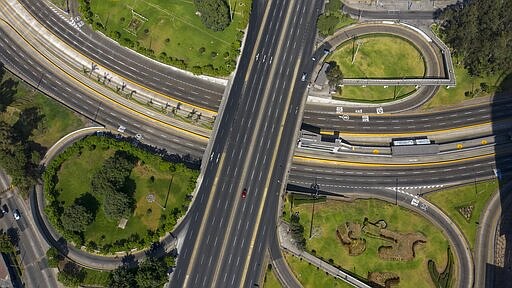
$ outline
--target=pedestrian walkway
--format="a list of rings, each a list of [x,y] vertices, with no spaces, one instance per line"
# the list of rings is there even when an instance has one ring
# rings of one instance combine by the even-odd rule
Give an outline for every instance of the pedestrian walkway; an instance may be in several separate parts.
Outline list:
[[[458,1],[456,0],[392,0],[342,0],[343,3],[353,8],[364,10],[377,11],[434,11],[440,8],[444,8],[448,5],[454,4]]]

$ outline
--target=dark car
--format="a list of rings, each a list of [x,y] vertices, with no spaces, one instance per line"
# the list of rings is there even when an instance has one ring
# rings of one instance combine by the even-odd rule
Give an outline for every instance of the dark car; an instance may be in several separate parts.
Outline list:
[[[246,198],[247,194],[247,190],[248,189],[244,188],[241,195],[242,198]]]

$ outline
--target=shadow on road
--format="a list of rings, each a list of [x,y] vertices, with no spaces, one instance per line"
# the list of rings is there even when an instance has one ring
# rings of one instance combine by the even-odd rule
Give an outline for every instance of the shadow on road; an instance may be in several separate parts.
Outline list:
[[[512,116],[510,102],[512,95],[512,72],[501,81],[498,91],[493,99],[492,106],[492,119],[493,133],[496,137],[495,156],[495,167],[482,167],[481,173],[486,173],[499,180],[501,209],[501,213],[498,224],[496,228],[496,238],[490,238],[490,243],[484,243],[489,247],[493,247],[494,257],[492,263],[486,263],[486,287],[510,287],[512,282],[512,199],[510,191],[504,189],[505,184],[510,181],[512,174],[512,130],[510,117]]]

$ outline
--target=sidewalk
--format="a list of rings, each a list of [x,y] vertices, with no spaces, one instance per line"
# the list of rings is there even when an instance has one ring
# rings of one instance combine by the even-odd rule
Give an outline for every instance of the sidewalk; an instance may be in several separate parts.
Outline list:
[[[415,1],[407,0],[342,0],[343,3],[350,7],[363,10],[376,11],[394,11],[398,10],[403,11],[433,11],[437,9],[446,7],[448,5],[453,4],[457,2],[457,0],[413,0]]]

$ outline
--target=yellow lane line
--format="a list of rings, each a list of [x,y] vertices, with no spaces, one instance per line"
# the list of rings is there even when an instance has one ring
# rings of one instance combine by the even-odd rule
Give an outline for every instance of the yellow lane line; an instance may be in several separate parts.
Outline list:
[[[206,208],[204,217],[202,217],[201,223],[198,231],[199,231],[193,248],[192,253],[185,277],[185,279],[183,287],[188,287],[187,284],[189,280],[189,276],[191,271],[194,266],[198,251],[198,246],[203,244],[204,232],[207,219],[208,221],[210,211],[215,195],[218,190],[217,187],[220,176],[224,163],[225,158],[223,153],[221,157],[210,193],[208,195],[208,200]]]
[[[99,68],[100,66],[104,70],[110,72],[110,74],[115,75],[124,80],[134,85],[163,97],[167,98],[172,101],[186,105],[201,111],[215,115],[219,112],[206,108],[189,103],[186,102],[181,99],[176,98],[172,96],[161,93],[143,85],[135,82],[123,76],[118,75],[111,70],[105,68],[104,66],[97,64]],[[51,34],[62,41],[60,42],[69,48],[69,49],[82,56],[83,58],[92,63],[96,62],[86,56],[71,46],[51,32],[40,22],[38,18],[33,15],[30,11],[25,9],[25,11],[31,15],[42,27],[46,32]],[[28,42],[25,38],[24,40],[28,43]]]
[[[36,48],[29,42],[9,23],[0,17],[0,21],[4,22],[8,26],[34,50],[55,67],[63,73],[60,75],[66,76],[76,82],[87,90],[94,92],[98,96],[115,104],[124,108],[125,109],[135,113],[144,118],[148,119],[152,121],[172,128],[180,132],[193,136],[202,140],[207,140],[210,138],[201,134],[181,128],[177,126],[163,121],[154,117],[147,115],[124,104],[120,102],[110,98],[101,92],[94,88],[82,82],[77,78],[66,71],[58,65],[57,65],[51,60],[46,56],[38,52]]]
[[[444,160],[431,162],[417,163],[367,163],[361,162],[349,161],[330,159],[325,159],[316,157],[308,156],[293,156],[294,161],[300,162],[304,162],[329,165],[341,166],[366,167],[417,167],[436,166],[466,162],[470,161],[495,157],[495,153],[488,153],[480,155],[462,158],[449,160]]]
[[[384,133],[380,132],[372,133],[360,133],[346,132],[340,131],[340,136],[349,136],[372,137],[382,137],[405,136],[429,135],[436,134],[453,132],[459,130],[471,129],[478,128],[498,123],[496,122],[489,122],[491,121],[477,124],[473,124],[466,126],[452,128],[436,130],[417,132],[390,133]]]
[[[253,157],[254,159],[253,151],[256,146],[255,143],[259,138],[257,136],[259,129],[254,129],[251,135],[249,149],[247,153],[250,157],[244,164],[242,168],[242,173],[241,177],[242,181],[238,184],[237,191],[240,191],[245,184],[247,175],[247,170],[250,164],[253,164]],[[227,239],[231,233],[231,228],[233,224],[239,201],[238,196],[233,207],[235,207],[229,214],[228,225],[226,231],[229,231],[224,235],[220,252],[218,259],[220,262],[224,257],[225,251],[228,243]],[[265,107],[269,98],[269,93],[274,75],[277,68],[275,64],[271,66],[271,72],[268,74],[272,76],[266,84],[265,89],[262,95],[263,99],[261,107]],[[256,51],[262,45],[261,39],[264,29],[260,28],[256,42],[258,46],[253,50],[252,57],[249,64],[253,65]],[[217,281],[219,275],[221,264],[217,263],[211,283],[211,287],[216,287]],[[268,17],[273,0],[270,0],[267,4],[262,22],[262,25],[267,22]],[[264,114],[260,113],[257,117],[255,127],[261,127],[260,124]],[[250,69],[246,75],[245,82],[249,80],[250,71],[252,70],[252,66],[249,66],[251,70]],[[285,33],[282,33],[278,45],[282,44]],[[281,52],[279,49],[276,55],[275,54],[276,59],[279,59]]]
[[[274,149],[270,166],[271,167],[266,180],[262,197],[258,209],[258,213],[256,218],[256,222],[253,228],[249,248],[244,265],[241,281],[241,286],[245,282],[250,263],[257,234],[260,224],[262,218],[262,214],[266,203],[266,200],[270,183],[275,167],[275,163],[279,149],[279,144]],[[292,84],[288,92],[284,113],[282,113],[282,118],[279,129],[278,136],[276,143],[280,143],[283,133],[284,126],[288,113],[293,92],[296,82],[292,80]],[[285,29],[284,29],[277,47],[281,47],[288,27],[290,23],[290,18],[293,8],[295,8],[295,1],[291,0],[289,6],[285,20]],[[295,68],[293,72],[294,78],[298,75],[299,65],[299,60],[295,64]],[[276,66],[274,65],[270,75],[274,75]],[[278,55],[275,57],[278,58],[282,49],[278,49]]]

